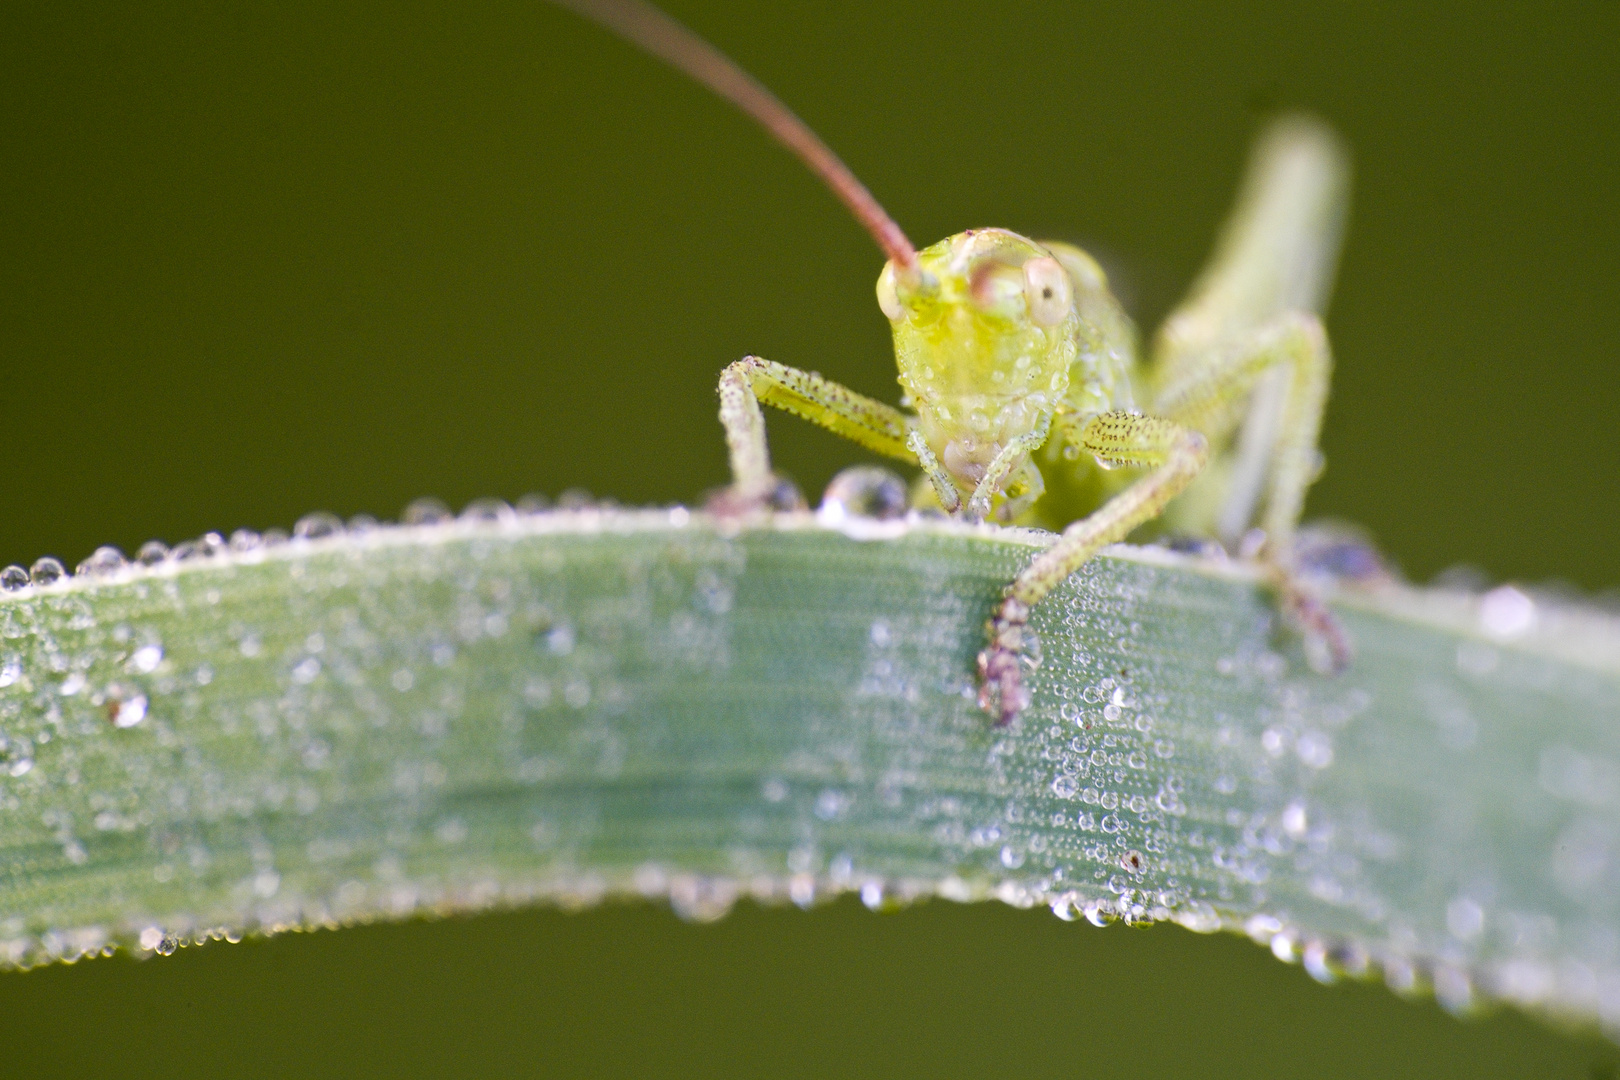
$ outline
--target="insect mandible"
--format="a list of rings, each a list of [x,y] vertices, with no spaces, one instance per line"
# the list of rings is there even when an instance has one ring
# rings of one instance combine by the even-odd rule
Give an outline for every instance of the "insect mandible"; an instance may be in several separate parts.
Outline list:
[[[747,112],[816,173],[867,228],[888,258],[877,280],[877,301],[893,332],[899,379],[910,413],[801,370],[750,355],[724,369],[718,391],[733,481],[714,505],[729,515],[769,511],[785,488],[770,466],[762,403],[798,415],[878,453],[919,467],[928,482],[913,497],[960,519],[1055,526],[1062,534],[1009,584],[987,624],[988,641],[978,657],[980,704],[1005,726],[1030,703],[1023,673],[1030,609],[1096,553],[1161,515],[1172,531],[1214,538],[1257,558],[1318,668],[1336,669],[1349,662],[1348,642],[1327,608],[1296,582],[1292,545],[1306,490],[1322,467],[1317,445],[1332,361],[1319,315],[1329,290],[1347,200],[1348,168],[1335,137],[1318,122],[1297,115],[1274,122],[1256,146],[1239,200],[1208,266],[1153,338],[1150,364],[1138,364],[1136,332],[1096,260],[1074,246],[994,228],[970,229],[918,251],[870,193],[826,145],[775,96],[706,41],[643,0],[555,0],[677,67]]]

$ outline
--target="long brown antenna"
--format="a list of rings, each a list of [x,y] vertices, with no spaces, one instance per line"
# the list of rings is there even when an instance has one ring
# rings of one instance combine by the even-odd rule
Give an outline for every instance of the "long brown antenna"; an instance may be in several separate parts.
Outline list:
[[[559,4],[607,28],[694,78],[754,118],[820,177],[864,225],[899,271],[909,276],[916,272],[917,258],[913,244],[861,182],[825,143],[775,95],[703,38],[644,0],[553,0]]]

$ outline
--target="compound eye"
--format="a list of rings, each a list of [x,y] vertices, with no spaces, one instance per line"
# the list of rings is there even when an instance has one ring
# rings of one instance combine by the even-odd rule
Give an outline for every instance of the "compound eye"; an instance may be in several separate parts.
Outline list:
[[[877,283],[876,292],[879,305],[885,316],[892,322],[898,322],[906,316],[906,310],[900,301],[896,290],[894,266],[891,260],[885,264]]]
[[[1052,326],[1062,322],[1069,315],[1072,305],[1072,297],[1070,281],[1066,272],[1056,260],[1050,257],[1038,257],[1027,260],[1023,265],[1026,301],[1030,320],[1040,326]]]

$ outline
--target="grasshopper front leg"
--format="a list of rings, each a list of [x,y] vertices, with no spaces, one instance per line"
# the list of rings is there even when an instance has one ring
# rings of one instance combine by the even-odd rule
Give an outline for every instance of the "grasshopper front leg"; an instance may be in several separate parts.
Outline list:
[[[1112,465],[1150,466],[1154,470],[1085,518],[1067,527],[1055,544],[1034,560],[1008,587],[988,627],[990,644],[979,654],[980,706],[996,715],[998,726],[1008,723],[1028,705],[1029,695],[1022,681],[1021,664],[1030,609],[1103,547],[1123,539],[1137,526],[1158,516],[1168,501],[1187,487],[1208,461],[1208,442],[1201,433],[1167,419],[1124,412],[1107,412],[1083,421],[1059,422],[1065,441]]]
[[[751,355],[726,367],[719,381],[720,420],[725,431],[733,483],[718,501],[718,509],[728,513],[741,513],[771,507],[784,482],[771,471],[762,403],[799,416],[874,451],[915,465],[919,459],[907,444],[911,433],[904,413],[877,400],[861,395],[825,378]]]

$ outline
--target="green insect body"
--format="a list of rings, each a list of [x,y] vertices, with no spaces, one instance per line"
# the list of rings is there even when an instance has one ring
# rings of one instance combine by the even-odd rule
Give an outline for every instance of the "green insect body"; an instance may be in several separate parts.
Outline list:
[[[1103,547],[1164,515],[1172,530],[1217,538],[1232,549],[1258,535],[1255,550],[1319,667],[1339,667],[1348,661],[1348,647],[1333,617],[1294,581],[1291,544],[1307,488],[1321,468],[1316,445],[1332,362],[1319,317],[1330,285],[1348,186],[1344,157],[1331,133],[1313,120],[1294,116],[1274,123],[1258,144],[1238,205],[1204,274],[1154,339],[1150,364],[1138,364],[1135,331],[1095,260],[1069,244],[1032,240],[1003,229],[971,229],[918,252],[861,184],[787,108],[705,42],[640,0],[560,0],[682,68],[753,115],[833,187],[890,256],[877,282],[877,300],[893,331],[899,381],[909,413],[795,368],[750,356],[727,367],[719,383],[721,415],[734,481],[713,506],[725,514],[763,513],[779,502],[783,484],[771,470],[761,405],[794,413],[879,453],[918,467],[929,481],[918,497],[957,517],[1061,528],[1060,537],[1015,578],[988,622],[988,641],[978,660],[981,704],[1003,725],[1016,717],[1030,700],[1023,679],[1030,608]]]

